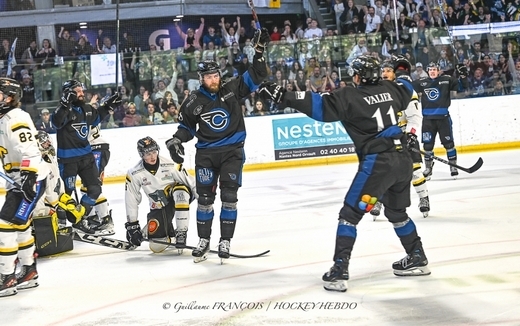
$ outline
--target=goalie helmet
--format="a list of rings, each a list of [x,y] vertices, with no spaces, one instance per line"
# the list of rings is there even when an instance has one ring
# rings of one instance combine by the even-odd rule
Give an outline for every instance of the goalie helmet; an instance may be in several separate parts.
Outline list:
[[[41,130],[37,132],[36,138],[38,142],[38,146],[42,155],[50,155],[55,156],[55,149],[52,143],[52,141],[49,135],[46,131]]]
[[[22,97],[22,90],[21,86],[19,82],[13,79],[9,78],[0,78],[0,98],[1,96],[0,103],[0,114],[5,114],[10,110],[19,106],[20,100]],[[6,103],[6,100],[9,96],[11,99],[9,103]]]
[[[159,152],[159,146],[155,140],[148,136],[138,140],[137,145],[137,149],[140,156],[142,158],[148,153],[155,151]]]
[[[365,55],[361,55],[352,61],[350,66],[349,73],[351,76],[358,75],[361,80],[361,84],[377,84],[380,79],[380,64],[378,60],[374,58]]]

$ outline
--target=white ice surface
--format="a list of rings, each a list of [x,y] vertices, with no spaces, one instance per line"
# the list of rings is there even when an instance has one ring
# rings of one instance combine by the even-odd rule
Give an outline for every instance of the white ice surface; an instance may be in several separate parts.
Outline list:
[[[369,214],[358,224],[358,235],[350,265],[349,290],[345,293],[328,292],[322,288],[321,275],[331,267],[338,213],[358,164],[346,164],[245,173],[239,195],[238,223],[231,247],[233,253],[249,254],[272,250],[266,257],[251,259],[228,259],[222,266],[217,255],[210,255],[206,262],[194,264],[188,249],[180,257],[174,249],[161,254],[152,254],[145,243],[135,251],[123,251],[75,241],[73,251],[54,258],[38,259],[40,286],[0,300],[0,325],[465,325],[520,325],[520,150],[459,155],[459,165],[470,166],[481,156],[484,160],[484,166],[474,174],[460,173],[458,180],[451,180],[448,166],[437,161],[429,186],[432,209],[429,218],[423,218],[417,207],[418,198],[412,189],[412,205],[408,211],[415,222],[430,262],[431,276],[399,278],[392,274],[391,264],[405,255],[391,224],[382,216],[374,222]],[[125,240],[124,184],[104,186],[104,192],[110,202],[116,227],[114,238]],[[195,213],[196,204],[192,204],[188,244],[197,245]],[[219,223],[216,217],[213,227],[212,249],[216,247],[219,235]],[[147,207],[143,202],[140,211],[143,226]],[[217,217],[221,205],[215,204]]]

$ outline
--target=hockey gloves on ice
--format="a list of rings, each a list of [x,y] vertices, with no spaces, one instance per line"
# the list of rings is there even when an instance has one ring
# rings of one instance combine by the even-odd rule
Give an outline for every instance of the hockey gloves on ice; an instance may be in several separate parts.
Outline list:
[[[136,222],[126,222],[125,225],[126,231],[127,229],[126,236],[127,240],[133,245],[136,246],[140,246],[143,240],[143,235],[138,221],[134,221]]]
[[[22,170],[21,173],[21,181],[22,179],[21,189],[25,199],[30,202],[31,202],[35,199],[36,195],[35,187],[37,178],[37,173],[30,171]]]
[[[184,148],[180,139],[174,136],[174,137],[166,141],[166,145],[170,153],[170,156],[174,162],[179,163],[179,164],[184,162],[184,160],[182,156],[186,153],[184,153]]]
[[[253,42],[251,42],[253,46],[257,51],[262,53],[264,52],[267,45],[271,40],[269,32],[266,28],[262,28],[256,30],[251,41]]]
[[[78,205],[74,199],[73,200],[69,194],[63,193],[59,198],[58,207],[64,211],[65,211],[67,220],[72,223],[75,224],[79,222],[85,214],[86,210],[83,205]]]
[[[271,100],[275,103],[277,103],[281,102],[286,91],[283,87],[275,83],[271,82],[265,82],[260,85],[260,86],[258,90],[259,97],[264,100]]]
[[[116,92],[106,100],[102,105],[107,107],[111,110],[115,110],[122,102],[122,99],[119,93],[117,92]]]
[[[68,90],[65,90],[60,99],[60,104],[63,108],[70,109],[70,104],[74,102],[77,98],[77,92],[71,89],[66,89]]]
[[[456,69],[460,77],[464,77],[463,78],[468,76],[468,68],[463,64],[457,64]]]
[[[417,136],[415,134],[411,133],[407,133],[407,149],[410,150],[412,149],[410,148],[414,148],[417,143]]]

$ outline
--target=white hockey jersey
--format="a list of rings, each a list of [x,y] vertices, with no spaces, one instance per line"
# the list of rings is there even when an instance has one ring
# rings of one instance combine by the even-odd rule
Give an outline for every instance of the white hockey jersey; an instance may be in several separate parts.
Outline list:
[[[143,159],[137,165],[128,170],[126,177],[125,188],[125,202],[127,219],[130,223],[138,220],[138,206],[142,200],[141,187],[149,200],[150,210],[157,209],[161,209],[168,200],[164,192],[164,188],[170,184],[180,183],[189,187],[194,198],[196,196],[195,179],[187,173],[182,166],[175,163],[170,159],[159,155],[159,166],[155,176],[144,168]]]
[[[47,155],[47,158],[51,161],[49,162],[43,160],[43,164],[47,166],[49,172],[46,183],[46,188],[44,194],[40,198],[37,203],[33,212],[33,216],[47,216],[52,214],[59,200],[59,196],[65,192],[64,184],[60,176],[59,170],[56,157],[51,155]]]
[[[108,146],[108,142],[104,140],[100,133],[100,129],[99,125],[95,126],[91,126],[88,137],[88,140],[91,145],[91,146],[96,145],[100,145],[107,144]]]
[[[21,178],[20,171],[23,170],[33,171],[39,174],[37,180],[43,180],[47,175],[46,167],[42,163],[43,161],[37,143],[36,137],[37,131],[29,114],[21,109],[17,108],[11,110],[0,118],[0,157],[2,161],[3,168],[9,177],[19,184],[21,184]],[[10,190],[16,187],[11,184],[6,182],[6,190]]]

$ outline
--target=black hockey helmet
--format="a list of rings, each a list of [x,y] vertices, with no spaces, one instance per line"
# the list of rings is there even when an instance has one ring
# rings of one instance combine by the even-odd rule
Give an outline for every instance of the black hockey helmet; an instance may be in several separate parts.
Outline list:
[[[361,84],[376,84],[380,79],[380,64],[378,60],[372,57],[364,55],[361,55],[352,61],[349,72],[350,76],[359,75],[361,79]]]
[[[199,62],[197,66],[197,71],[200,77],[207,74],[219,73],[220,75],[220,68],[218,63],[213,60],[202,60],[204,61]]]
[[[55,156],[55,149],[52,143],[51,139],[49,135],[46,131],[40,130],[39,130],[36,136],[36,138],[38,142],[38,146],[42,155],[50,155]]]
[[[19,102],[23,95],[21,86],[19,82],[13,79],[4,77],[0,79],[0,92],[4,95],[0,101],[0,114],[6,114],[10,109],[15,108],[19,106]],[[7,97],[11,97],[11,102],[8,104],[4,103]]]
[[[64,92],[66,91],[75,89],[76,87],[80,87],[84,88],[84,85],[80,82],[76,80],[72,79],[68,80],[62,85],[62,91]]]
[[[397,72],[398,70],[402,70],[406,72],[408,75],[411,71],[411,65],[409,61],[405,56],[401,55],[396,55],[398,56],[392,56],[391,61],[393,65],[394,71]]]
[[[440,70],[440,67],[438,63],[434,62],[430,62],[427,67],[426,70],[427,71],[428,71],[433,68],[437,68],[435,69]]]
[[[145,137],[137,141],[137,149],[140,156],[142,158],[148,153],[154,151],[159,151],[159,146],[155,140],[148,136]]]

